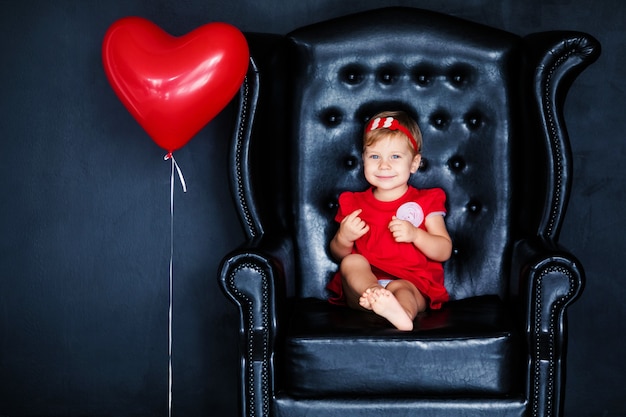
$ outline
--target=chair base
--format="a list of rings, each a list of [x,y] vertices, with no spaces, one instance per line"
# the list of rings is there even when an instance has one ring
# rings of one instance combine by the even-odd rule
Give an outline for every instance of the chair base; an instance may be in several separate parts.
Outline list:
[[[448,302],[441,309],[420,313],[415,321],[415,329],[410,332],[399,331],[384,319],[370,312],[353,310],[316,299],[298,300],[291,316],[291,322],[287,331],[283,359],[286,391],[289,395],[306,398],[329,396],[374,396],[437,397],[442,391],[453,397],[475,397],[504,398],[520,391],[519,382],[527,352],[520,352],[520,330],[505,304],[496,296],[482,296]]]
[[[274,399],[272,416],[277,417],[367,417],[384,415],[386,417],[485,417],[523,417],[527,415],[527,402],[523,398],[500,399],[460,399],[452,401],[448,399],[421,399],[417,400],[400,398],[369,398],[296,399],[280,395]]]

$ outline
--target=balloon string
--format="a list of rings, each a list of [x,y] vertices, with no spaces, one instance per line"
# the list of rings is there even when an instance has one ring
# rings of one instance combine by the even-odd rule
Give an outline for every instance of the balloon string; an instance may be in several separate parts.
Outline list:
[[[164,160],[166,160],[171,159],[172,163],[172,179],[171,184],[172,192],[173,194],[173,185],[174,171],[175,169],[177,173],[184,193],[188,190],[187,189],[186,183],[181,170],[174,157],[172,153],[170,151],[166,156],[165,154]],[[172,200],[173,201],[173,197]],[[173,202],[172,203],[173,206]]]
[[[169,293],[168,316],[168,417],[172,417],[173,382],[173,363],[172,346],[173,300],[173,268],[174,246],[174,194],[175,172],[177,173],[184,193],[188,190],[181,170],[174,158],[171,152],[164,157],[164,160],[171,159],[170,194],[170,250],[169,273]]]

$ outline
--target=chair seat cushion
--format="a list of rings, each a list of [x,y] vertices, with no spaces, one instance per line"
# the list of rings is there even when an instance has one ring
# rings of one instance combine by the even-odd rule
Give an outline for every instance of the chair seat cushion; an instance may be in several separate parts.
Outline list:
[[[372,313],[358,311],[330,304],[323,300],[311,299],[298,300],[293,309],[291,323],[286,331],[285,364],[286,391],[291,395],[310,398],[329,395],[431,395],[439,393],[451,394],[507,396],[514,393],[519,383],[519,370],[523,360],[518,347],[521,341],[510,312],[497,296],[483,296],[447,302],[441,310],[429,311],[419,314],[415,321],[414,331],[408,332],[397,331],[384,319]]]

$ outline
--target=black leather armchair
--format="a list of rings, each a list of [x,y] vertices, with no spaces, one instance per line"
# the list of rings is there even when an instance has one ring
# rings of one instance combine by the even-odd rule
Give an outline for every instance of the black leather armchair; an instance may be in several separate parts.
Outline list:
[[[600,46],[592,36],[577,32],[545,32],[523,37],[439,13],[407,8],[390,8],[355,14],[299,29],[285,36],[249,34],[252,62],[240,95],[239,111],[231,158],[232,190],[249,241],[224,259],[220,273],[221,287],[240,309],[241,414],[247,416],[531,416],[562,416],[566,345],[566,309],[581,293],[584,281],[582,265],[557,242],[571,186],[571,154],[562,111],[566,93],[576,76],[599,56]],[[328,304],[325,286],[337,268],[327,246],[337,227],[333,220],[341,191],[365,189],[360,156],[361,133],[369,116],[382,109],[403,109],[418,120],[424,135],[423,163],[411,182],[419,188],[441,187],[447,192],[447,225],[454,243],[453,257],[445,263],[446,285],[452,299],[442,309],[418,314],[413,332],[401,332],[376,315]]]

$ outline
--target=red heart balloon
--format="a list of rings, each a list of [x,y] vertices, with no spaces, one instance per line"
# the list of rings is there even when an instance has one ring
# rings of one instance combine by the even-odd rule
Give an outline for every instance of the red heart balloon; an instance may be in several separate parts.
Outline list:
[[[249,61],[249,50],[244,36],[236,27],[223,23],[212,23],[204,25],[181,37],[173,37],[148,20],[137,17],[127,17],[114,22],[105,35],[102,51],[105,73],[116,94],[128,110],[150,136],[155,143],[169,152],[173,152],[186,144],[198,131],[218,114],[232,99],[243,82]]]

